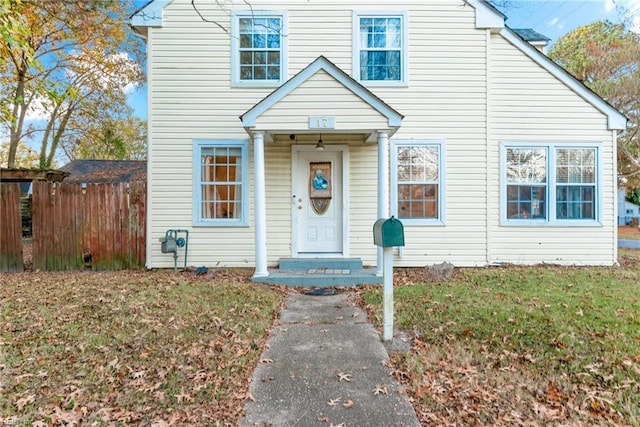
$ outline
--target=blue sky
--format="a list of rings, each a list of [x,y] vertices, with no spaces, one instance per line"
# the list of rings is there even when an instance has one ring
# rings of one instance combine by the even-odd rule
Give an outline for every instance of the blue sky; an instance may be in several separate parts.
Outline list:
[[[552,39],[551,43],[574,29],[598,20],[620,21],[621,16],[617,9],[622,7],[636,17],[640,16],[640,0],[537,0],[533,1],[525,0],[508,0],[508,7],[502,10],[507,16],[506,24],[512,28],[532,28],[537,31]]]
[[[617,9],[621,7],[627,10],[636,20],[636,27],[640,32],[640,0],[508,0],[508,7],[501,9],[507,17],[506,24],[512,28],[531,28],[550,38],[552,43],[562,36],[579,27],[595,21],[607,19],[613,21],[620,21],[621,16]],[[134,108],[137,115],[146,119],[147,114],[146,101],[146,86],[130,94],[130,105]]]

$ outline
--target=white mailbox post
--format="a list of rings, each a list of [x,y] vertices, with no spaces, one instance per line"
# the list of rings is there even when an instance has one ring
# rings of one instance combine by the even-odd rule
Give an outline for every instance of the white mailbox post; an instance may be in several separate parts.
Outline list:
[[[381,218],[376,221],[373,228],[374,240],[374,244],[383,248],[383,333],[383,341],[391,341],[393,338],[394,307],[393,296],[393,247],[400,246],[404,246],[404,233],[401,221],[393,217],[387,219]]]

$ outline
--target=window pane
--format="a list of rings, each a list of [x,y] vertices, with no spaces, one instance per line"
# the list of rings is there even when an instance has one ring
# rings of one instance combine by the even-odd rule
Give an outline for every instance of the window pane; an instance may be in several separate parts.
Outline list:
[[[436,219],[439,215],[439,146],[418,145],[414,146],[402,146],[397,149],[397,160],[398,203],[397,210],[399,218]]]
[[[278,65],[279,67],[280,61],[280,52],[275,51],[269,51],[267,55],[267,63],[270,65]]]
[[[546,168],[547,162],[545,149],[511,148],[507,150],[507,181],[510,183],[546,183]]]
[[[595,148],[586,148],[572,149],[565,148],[556,150],[556,180],[557,184],[556,191],[556,203],[557,219],[562,220],[572,220],[595,219],[595,208],[596,152]]]
[[[256,51],[254,54],[254,58],[253,60],[255,65],[260,64],[266,64],[266,52],[262,51]]]
[[[399,81],[402,76],[402,18],[375,17],[377,18],[360,18],[360,79],[381,81],[390,80]]]
[[[251,35],[247,34],[241,34],[240,37],[240,48],[251,48],[252,46],[251,39],[252,41]]]
[[[239,76],[240,80],[280,80],[281,72],[282,24],[282,19],[278,17],[258,17],[254,18],[239,18],[240,71]],[[272,65],[267,70],[266,64]]]
[[[254,80],[262,80],[266,79],[266,67],[259,66],[255,66],[257,67],[254,67]]]
[[[280,72],[280,67],[268,66],[267,69],[267,77],[265,77],[269,80],[275,80],[279,78]]]
[[[244,66],[240,68],[240,78],[244,80],[249,80],[253,78],[252,66]]]
[[[556,181],[559,183],[595,183],[595,149],[558,149],[556,153],[556,162],[557,174]]]
[[[201,149],[201,174],[200,178],[201,206],[201,219],[210,219],[239,218],[241,214],[242,172],[241,168],[242,160],[242,153],[240,148],[234,147],[207,147]]]
[[[595,186],[572,186],[566,185],[564,186],[558,186],[556,192],[556,204],[557,216],[559,220],[595,219]]]
[[[507,219],[546,219],[546,187],[542,186],[516,185],[507,185]]]

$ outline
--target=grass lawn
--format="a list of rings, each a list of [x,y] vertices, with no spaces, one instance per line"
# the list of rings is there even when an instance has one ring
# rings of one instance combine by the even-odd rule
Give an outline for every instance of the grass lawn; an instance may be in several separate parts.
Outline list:
[[[89,272],[0,274],[0,425],[132,425],[235,425],[240,416],[253,370],[283,297],[279,289],[247,284],[246,278],[236,272],[205,277],[186,273],[132,271],[112,273],[93,273]]]
[[[475,269],[461,269],[446,283],[415,284],[395,287],[395,327],[410,333],[414,343],[412,351],[392,355],[396,377],[403,382],[424,425],[640,425],[640,251],[620,250],[622,268],[515,267]],[[382,292],[378,287],[361,292],[362,301],[376,322],[380,324]]]

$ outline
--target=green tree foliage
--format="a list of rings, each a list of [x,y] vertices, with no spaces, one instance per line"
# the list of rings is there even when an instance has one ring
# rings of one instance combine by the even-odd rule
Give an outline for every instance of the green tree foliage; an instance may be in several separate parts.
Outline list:
[[[116,160],[120,159],[141,160],[146,159],[146,121],[136,117],[129,117],[125,118],[112,118],[99,121],[87,120],[87,123],[77,125],[75,132],[69,134],[63,143],[62,148],[69,159],[103,159]]]
[[[630,187],[640,187],[640,138],[638,125],[640,116],[640,35],[631,31],[627,23],[614,23],[607,21],[599,21],[576,29],[558,40],[549,51],[549,56],[591,89],[615,107],[629,118],[628,130],[618,139],[618,173],[620,178],[626,179]]]
[[[637,188],[626,195],[626,200],[637,205],[640,205],[640,188]]]
[[[37,168],[39,159],[38,153],[26,144],[24,143],[19,143],[17,147],[16,152],[14,167],[19,168]],[[9,141],[6,141],[0,145],[0,165],[7,164],[9,149]]]
[[[39,146],[39,168],[50,168],[61,145],[70,138],[74,124],[89,117],[100,120],[129,117],[132,113],[126,102],[126,90],[143,79],[141,68],[131,58],[142,58],[142,41],[130,35],[127,23],[128,12],[126,4],[120,1],[102,0],[81,1],[73,0],[44,1],[40,0],[0,0],[2,14],[0,20],[0,55],[6,59],[4,68],[0,68],[0,125],[9,137],[7,167],[14,167],[19,144],[36,138]],[[29,120],[29,115],[40,117],[37,121]]]

